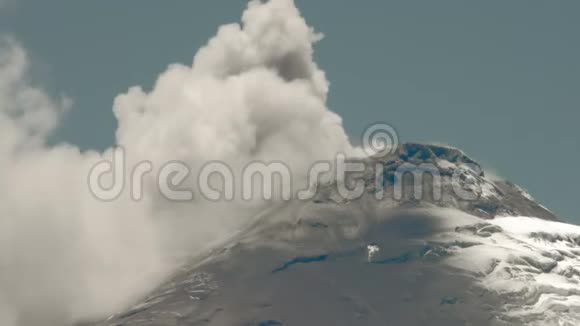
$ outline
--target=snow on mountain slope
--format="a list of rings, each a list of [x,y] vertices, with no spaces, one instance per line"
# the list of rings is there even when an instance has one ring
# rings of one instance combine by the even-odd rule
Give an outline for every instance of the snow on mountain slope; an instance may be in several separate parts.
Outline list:
[[[317,197],[309,201],[292,201],[271,209],[227,241],[194,259],[165,284],[128,310],[119,312],[100,325],[208,325],[212,326],[251,325],[322,325],[345,326],[359,325],[504,326],[510,325],[569,326],[580,324],[580,227],[559,222],[556,216],[538,203],[522,188],[506,181],[489,178],[475,162],[457,149],[433,145],[404,144],[391,157],[366,159],[371,166],[382,165],[384,173],[378,175],[373,170],[358,176],[365,180],[364,196],[352,200],[339,197],[330,183],[321,187]],[[424,178],[422,198],[413,196],[417,183],[399,173],[410,164],[415,167],[438,166],[441,179]],[[400,200],[394,197],[397,181],[401,181],[404,195]],[[467,199],[457,195],[454,186],[475,195]],[[439,200],[431,196],[434,186],[440,186],[442,195]],[[376,199],[377,183],[386,191],[382,199]]]
[[[388,320],[397,321],[389,325],[502,325],[572,326],[580,324],[580,227],[536,218],[515,216],[486,219],[452,209],[430,208],[372,209],[359,201],[345,204],[295,203],[270,212],[262,221],[221,247],[213,250],[135,306],[110,318],[104,325],[256,325],[269,320],[279,325],[379,325]]]
[[[460,219],[446,218],[441,220],[449,227],[447,231],[436,235],[432,240],[445,249],[446,258],[444,262],[467,273],[484,288],[497,293],[510,301],[501,310],[501,317],[507,321],[524,321],[533,325],[578,325],[580,321],[580,227],[563,223],[522,216],[502,217],[486,221],[474,217],[464,216]],[[456,212],[446,212],[450,215],[461,214]]]

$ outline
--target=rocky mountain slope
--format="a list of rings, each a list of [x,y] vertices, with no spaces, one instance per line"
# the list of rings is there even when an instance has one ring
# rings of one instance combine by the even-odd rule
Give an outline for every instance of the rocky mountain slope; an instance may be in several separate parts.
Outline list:
[[[97,325],[248,325],[263,326],[286,325],[447,325],[576,325],[580,323],[580,228],[560,222],[554,214],[534,201],[526,191],[510,182],[488,178],[479,165],[459,150],[443,146],[406,144],[389,157],[364,160],[371,169],[344,182],[364,181],[365,193],[357,199],[342,199],[331,183],[323,186],[314,200],[288,202],[270,208],[228,241],[197,257],[165,284],[135,305]],[[432,166],[440,172],[422,179],[422,196],[415,196],[416,185],[412,171],[433,171]],[[396,195],[398,181],[402,193]],[[433,192],[439,186],[442,193]],[[380,191],[383,199],[376,199]]]

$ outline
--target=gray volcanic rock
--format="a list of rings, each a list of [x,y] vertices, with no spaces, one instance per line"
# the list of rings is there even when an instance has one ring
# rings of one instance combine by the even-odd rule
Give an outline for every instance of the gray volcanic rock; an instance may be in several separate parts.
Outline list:
[[[466,325],[486,325],[494,316],[494,307],[501,304],[501,300],[493,294],[476,287],[468,277],[453,274],[453,268],[441,267],[440,258],[422,238],[438,229],[426,216],[401,213],[374,224],[372,228],[365,226],[371,217],[367,216],[364,223],[343,214],[347,211],[358,215],[365,214],[360,208],[339,209],[308,204],[302,207],[291,205],[278,210],[266,219],[277,219],[282,215],[294,217],[292,222],[285,218],[278,222],[262,222],[259,230],[253,229],[243,237],[210,254],[205,262],[185,270],[142,302],[125,312],[112,317],[105,325],[352,325]],[[369,259],[368,247],[370,243],[384,249]]]
[[[389,205],[393,207],[427,207],[433,205],[444,208],[454,208],[484,218],[493,218],[497,216],[531,216],[554,221],[559,220],[552,212],[540,205],[522,188],[505,180],[497,180],[487,177],[483,169],[478,163],[456,148],[437,145],[425,145],[413,143],[407,143],[398,147],[395,153],[384,157],[374,157],[363,160],[367,167],[362,175],[353,175],[346,181],[352,188],[357,180],[364,180],[367,194],[374,194],[382,190],[384,193],[381,205]],[[344,203],[344,198],[336,192],[336,183],[323,186],[315,201],[320,202],[336,201]],[[400,195],[396,195],[399,188]]]
[[[272,208],[232,239],[197,258],[141,302],[97,325],[209,325],[214,326],[339,325],[577,325],[580,320],[580,291],[573,288],[580,280],[580,228],[556,222],[553,214],[535,202],[524,190],[508,182],[488,179],[477,163],[458,150],[442,146],[406,144],[388,158],[374,158],[364,161],[375,169],[355,177],[365,179],[365,194],[354,200],[341,200],[332,184],[324,185],[316,199],[308,202],[293,201]],[[408,163],[418,165],[426,163],[440,167],[444,185],[440,201],[432,197],[414,198],[405,197],[398,200],[393,198],[399,168]],[[453,174],[459,175],[459,186],[478,196],[470,201],[459,198],[452,190]],[[382,200],[376,200],[376,165],[385,167],[378,182],[386,193]],[[520,223],[535,231],[521,230]],[[406,185],[414,183],[402,177]]]

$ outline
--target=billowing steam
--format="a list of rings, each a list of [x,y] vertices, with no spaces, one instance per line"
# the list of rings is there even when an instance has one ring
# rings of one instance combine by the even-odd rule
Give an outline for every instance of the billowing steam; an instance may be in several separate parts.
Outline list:
[[[99,161],[112,159],[114,148],[103,152],[82,152],[73,145],[46,146],[46,138],[58,125],[59,116],[71,106],[68,99],[52,99],[26,79],[28,64],[26,53],[15,40],[5,39],[0,43],[0,324],[8,326],[65,325],[115,312],[158,284],[173,270],[182,254],[193,255],[207,243],[221,239],[247,222],[257,207],[235,202],[217,204],[196,200],[185,203],[171,203],[158,194],[152,174],[145,177],[145,197],[135,202],[125,191],[118,199],[108,202],[99,201],[90,193],[87,181],[89,170]],[[127,168],[146,159],[157,170],[167,162],[179,160],[191,167],[192,175],[207,161],[224,161],[235,169],[251,161],[282,161],[290,167],[299,180],[313,161],[332,159],[337,152],[349,153],[351,148],[338,116],[326,108],[328,81],[312,59],[313,43],[321,39],[304,21],[292,0],[272,0],[268,2],[252,1],[243,15],[242,24],[222,25],[215,37],[195,55],[192,66],[174,64],[161,74],[150,93],[136,86],[115,99],[114,112],[118,120],[117,143],[127,151]]]

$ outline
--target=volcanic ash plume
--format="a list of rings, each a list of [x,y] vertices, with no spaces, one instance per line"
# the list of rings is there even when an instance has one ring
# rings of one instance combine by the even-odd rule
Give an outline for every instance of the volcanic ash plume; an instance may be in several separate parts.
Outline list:
[[[143,200],[135,202],[126,192],[111,202],[100,201],[92,195],[87,185],[88,173],[97,162],[113,160],[114,148],[101,152],[81,150],[70,144],[46,146],[46,138],[57,127],[59,118],[72,104],[67,98],[55,100],[27,80],[26,74],[29,64],[25,51],[15,40],[5,38],[0,47],[0,269],[0,325],[64,325],[116,312],[156,285],[180,264],[179,255],[193,255],[209,242],[224,238],[248,222],[256,208],[237,202],[213,204],[197,200],[186,203],[172,203],[160,196],[152,175],[146,176]],[[118,120],[117,145],[125,148],[127,169],[144,160],[151,162],[155,171],[168,162],[178,160],[188,164],[193,176],[208,161],[223,161],[235,170],[252,161],[282,161],[290,168],[297,183],[303,182],[308,168],[315,161],[333,159],[337,152],[350,153],[352,149],[342,127],[340,118],[325,107],[329,81],[313,60],[313,44],[322,38],[308,26],[291,0],[274,0],[267,2],[251,1],[240,23],[221,26],[216,35],[195,55],[192,66],[173,64],[161,74],[150,93],[136,86],[116,98],[113,111]]]

